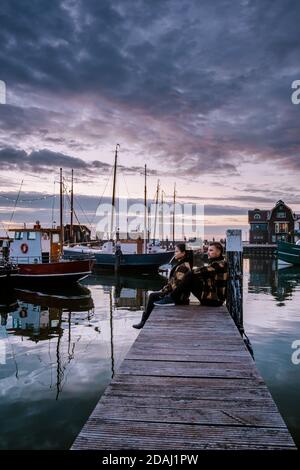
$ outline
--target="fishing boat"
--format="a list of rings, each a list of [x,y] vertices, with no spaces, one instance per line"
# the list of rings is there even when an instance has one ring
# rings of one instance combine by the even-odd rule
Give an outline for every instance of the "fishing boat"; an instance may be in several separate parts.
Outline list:
[[[11,228],[8,231],[11,242],[9,252],[9,256],[10,262],[15,263],[18,267],[18,271],[14,276],[14,286],[21,286],[34,283],[50,285],[67,282],[75,283],[83,279],[91,273],[92,265],[92,260],[66,260],[62,258],[62,249],[64,236],[63,213],[63,188],[62,169],[60,169],[60,226],[57,228],[43,228],[38,220],[31,228],[26,226]]]
[[[277,244],[278,263],[281,264],[291,265],[295,265],[300,266],[300,245],[295,244],[283,241],[278,241]]]
[[[60,230],[51,228],[42,228],[38,220],[32,229],[27,227],[11,229],[9,232],[13,240],[10,247],[10,260],[18,266],[18,271],[14,276],[14,285],[18,286],[30,283],[49,284],[57,284],[65,281],[72,282],[76,282],[82,279],[91,273],[91,260],[64,260],[60,258],[60,247],[59,236]]]

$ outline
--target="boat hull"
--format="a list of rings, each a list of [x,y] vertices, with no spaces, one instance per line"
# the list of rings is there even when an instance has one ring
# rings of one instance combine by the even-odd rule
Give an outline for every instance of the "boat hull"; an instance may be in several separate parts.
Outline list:
[[[0,271],[0,290],[2,294],[7,289],[13,288],[15,275],[18,273],[18,269],[10,268],[2,268],[1,266]]]
[[[113,254],[103,253],[95,255],[95,263],[94,268],[100,270],[112,270],[116,269],[125,270],[131,270],[154,271],[158,270],[159,266],[168,262],[173,258],[174,252],[164,252],[160,253],[140,254],[122,254],[119,259]]]
[[[55,285],[67,282],[70,283],[74,283],[83,279],[91,273],[92,264],[90,260],[78,260],[74,261],[66,261],[50,263],[22,264],[18,264],[19,272],[14,277],[14,286],[21,286],[30,284]]]
[[[277,247],[278,259],[285,262],[293,265],[300,266],[300,245],[296,245],[291,243],[280,241],[279,241],[277,245]]]

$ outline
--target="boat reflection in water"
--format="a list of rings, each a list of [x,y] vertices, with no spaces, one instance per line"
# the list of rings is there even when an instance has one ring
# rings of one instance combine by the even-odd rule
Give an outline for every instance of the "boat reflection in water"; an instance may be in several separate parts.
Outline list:
[[[111,292],[112,295],[113,307],[116,308],[135,311],[134,310],[141,310],[145,305],[147,292],[160,290],[165,284],[166,280],[163,276],[157,275],[126,276],[110,274],[103,275],[92,275],[86,280],[82,281],[82,284],[95,285],[99,285],[103,286],[104,290]]]
[[[1,314],[1,325],[6,327],[7,334],[21,337],[22,341],[26,338],[36,343],[57,338],[56,349],[57,378],[56,385],[56,400],[61,390],[61,385],[64,372],[66,367],[74,357],[74,349],[75,345],[72,341],[71,332],[71,324],[72,314],[79,312],[85,312],[90,318],[94,306],[90,290],[78,284],[73,286],[68,289],[61,289],[53,288],[34,291],[26,289],[16,289],[11,293],[12,297],[6,303],[6,308],[3,304]],[[67,360],[66,364],[62,365],[60,345],[65,329],[68,335],[68,341]]]
[[[1,425],[0,430],[0,449],[68,449],[114,375],[138,333],[132,326],[140,317],[148,290],[159,290],[167,281],[160,276],[125,277],[106,274],[89,276],[82,285],[74,286],[70,289],[18,289],[4,296],[2,290],[0,294],[0,305],[1,320],[0,335],[1,339],[0,360],[1,365],[0,386],[2,394],[0,404]]]

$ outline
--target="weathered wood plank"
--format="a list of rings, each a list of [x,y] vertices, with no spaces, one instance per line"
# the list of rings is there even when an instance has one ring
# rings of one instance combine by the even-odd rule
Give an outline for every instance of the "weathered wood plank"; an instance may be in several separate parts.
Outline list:
[[[155,375],[160,376],[198,377],[206,377],[251,378],[258,376],[257,371],[252,367],[245,367],[245,364],[234,362],[225,363],[213,362],[209,363],[205,362],[190,362],[186,363],[165,361],[147,361],[141,360],[137,361],[125,359],[118,371],[119,374],[144,375],[151,376]]]
[[[276,412],[267,412],[232,409],[223,410],[222,407],[215,409],[190,409],[162,408],[154,406],[150,407],[139,407],[134,404],[125,406],[119,403],[111,402],[107,400],[97,406],[93,414],[93,418],[114,419],[119,420],[122,416],[122,421],[127,420],[131,421],[176,423],[216,425],[220,425],[266,427],[276,427],[285,428],[285,424],[280,415]]]
[[[101,399],[73,445],[72,449],[191,449],[295,449],[293,441],[280,414],[243,341],[226,308],[205,308],[198,305],[155,309],[146,325],[139,335]]]
[[[185,449],[193,448],[204,449],[210,449],[246,448],[293,448],[294,444],[287,430],[283,428],[268,428],[239,426],[222,426],[188,425],[169,423],[133,422],[135,421],[109,420],[91,416],[88,425],[84,427],[79,439],[75,443],[74,448],[79,449],[84,442],[88,441],[89,448],[100,449],[162,449],[166,448]]]

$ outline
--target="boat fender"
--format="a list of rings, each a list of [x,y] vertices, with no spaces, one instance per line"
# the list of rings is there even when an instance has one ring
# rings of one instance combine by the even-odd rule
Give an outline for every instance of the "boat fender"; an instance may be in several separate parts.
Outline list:
[[[28,245],[25,243],[23,243],[20,248],[21,248],[22,253],[25,254],[28,252]]]

